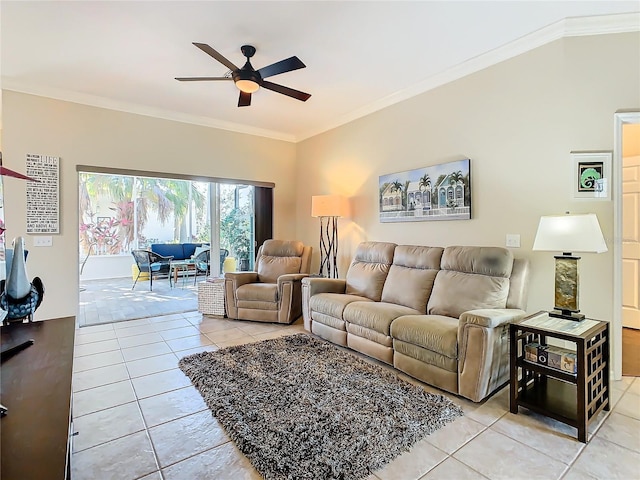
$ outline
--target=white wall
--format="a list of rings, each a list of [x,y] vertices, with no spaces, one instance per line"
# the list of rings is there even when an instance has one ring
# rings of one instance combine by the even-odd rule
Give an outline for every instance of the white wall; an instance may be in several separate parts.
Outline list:
[[[10,169],[24,171],[27,152],[60,157],[61,234],[53,236],[53,247],[33,247],[33,237],[26,236],[26,244],[30,251],[27,267],[30,276],[40,276],[45,284],[46,294],[42,305],[34,317],[39,320],[76,314],[78,301],[78,188],[76,164],[251,180],[275,183],[274,198],[274,236],[291,239],[295,234],[295,145],[286,142],[87,106],[3,90],[3,164]],[[25,182],[16,179],[4,178],[6,236],[9,241],[26,230],[26,205]]]
[[[531,252],[540,215],[591,212],[597,213],[610,251],[604,255],[584,254],[581,263],[581,309],[593,318],[612,319],[613,202],[577,201],[570,198],[570,150],[613,150],[613,116],[617,109],[640,107],[640,34],[632,33],[562,39],[297,144],[298,181],[305,180],[305,189],[297,191],[297,232],[300,239],[314,246],[318,243],[318,220],[310,216],[311,195],[336,193],[350,197],[352,212],[349,219],[340,219],[340,272],[343,277],[357,245],[362,240],[390,241],[398,243],[443,246],[458,244],[504,246],[506,233],[521,234],[521,248],[512,250],[516,256],[532,259],[532,268],[529,311],[553,307],[553,252]],[[473,219],[464,221],[398,223],[380,223],[378,216],[378,179],[380,175],[437,164],[467,157],[471,159]],[[311,270],[318,268],[317,246]]]

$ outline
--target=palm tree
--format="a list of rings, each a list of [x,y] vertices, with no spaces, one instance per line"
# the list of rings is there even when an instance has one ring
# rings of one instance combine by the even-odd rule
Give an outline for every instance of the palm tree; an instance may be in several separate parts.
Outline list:
[[[459,170],[455,172],[452,172],[450,175],[450,183],[453,185],[457,183],[459,182],[457,181],[462,181],[464,177],[463,176],[462,172]]]
[[[91,204],[91,199],[101,195],[109,197],[114,205],[111,209],[115,212],[115,221],[111,227],[117,229],[122,251],[127,251],[136,238],[140,238],[151,212],[155,212],[158,220],[164,224],[174,215],[176,226],[175,233],[186,232],[185,219],[191,204],[195,207],[198,214],[203,212],[206,202],[206,195],[196,187],[194,182],[144,177],[123,176],[119,175],[84,174],[80,175],[80,234],[86,250],[90,244],[91,231],[96,227],[94,220],[95,213]],[[174,234],[174,240],[181,240],[180,236]]]
[[[392,185],[391,192],[397,191],[401,191],[401,190],[403,187],[402,183],[398,180],[396,180],[390,184]]]
[[[422,191],[423,187],[426,191],[427,189],[430,193],[431,184],[432,185],[430,177],[426,172],[419,180],[419,190]],[[429,199],[429,204],[431,201],[431,193],[428,197]],[[423,196],[423,207],[426,203]]]
[[[431,188],[431,181],[430,177],[426,172],[419,180],[419,188],[422,192],[422,188],[427,189]]]

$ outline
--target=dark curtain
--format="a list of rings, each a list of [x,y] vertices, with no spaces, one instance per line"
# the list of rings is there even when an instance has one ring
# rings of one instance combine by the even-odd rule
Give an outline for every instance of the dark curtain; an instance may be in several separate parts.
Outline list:
[[[257,253],[258,247],[262,245],[264,241],[273,238],[273,188],[269,187],[263,187],[255,186],[255,224],[254,226],[256,247],[255,252]]]

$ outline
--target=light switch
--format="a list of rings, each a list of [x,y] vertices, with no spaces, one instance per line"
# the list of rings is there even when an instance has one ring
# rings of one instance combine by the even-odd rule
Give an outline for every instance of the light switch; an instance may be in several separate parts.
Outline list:
[[[52,245],[52,236],[34,236],[33,239],[33,246],[36,247],[51,247]]]
[[[516,248],[520,248],[520,235],[518,234],[507,234],[506,237],[506,246],[509,247]]]

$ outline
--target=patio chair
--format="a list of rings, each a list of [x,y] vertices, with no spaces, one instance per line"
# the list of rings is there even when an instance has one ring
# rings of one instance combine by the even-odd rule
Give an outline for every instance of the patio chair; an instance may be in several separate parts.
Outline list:
[[[193,257],[195,264],[195,268],[194,285],[196,285],[198,274],[204,274],[207,278],[210,273],[210,249],[206,249],[201,251]]]
[[[196,270],[194,281],[194,286],[196,283],[198,274],[205,274],[207,278],[211,274],[210,264],[210,249],[207,249],[200,252],[192,258],[195,262]],[[229,250],[221,248],[220,251],[220,269],[219,271],[221,275],[223,271],[224,262],[229,254]]]
[[[143,272],[149,274],[150,286],[150,290],[152,292],[153,278],[161,276],[168,277],[170,272],[170,263],[173,258],[173,256],[165,257],[148,250],[133,250],[131,253],[135,260],[138,268],[138,274],[131,289],[134,289],[140,276]]]

